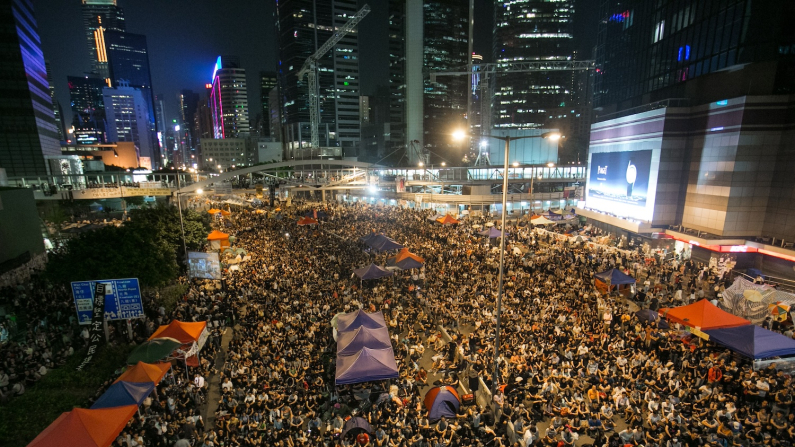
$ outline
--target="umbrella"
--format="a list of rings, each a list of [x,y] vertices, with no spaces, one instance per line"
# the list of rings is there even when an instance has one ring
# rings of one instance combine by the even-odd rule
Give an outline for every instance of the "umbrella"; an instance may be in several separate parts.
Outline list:
[[[762,301],[763,297],[761,293],[757,290],[749,289],[743,291],[743,295],[746,300],[757,303]]]
[[[346,434],[351,433],[354,435],[358,435],[361,431],[371,434],[372,432],[371,426],[369,424],[364,418],[360,417],[353,417],[347,421],[344,425],[341,435],[344,438]]]
[[[634,313],[640,321],[651,322],[659,321],[658,326],[663,329],[669,328],[667,321],[661,319],[659,313],[655,311],[648,309],[642,309]]]
[[[91,409],[109,408],[130,405],[141,405],[146,398],[151,394],[155,387],[154,382],[131,382],[122,381],[112,384],[103,394],[91,407]]]
[[[776,317],[779,321],[783,321],[787,319],[787,314],[790,310],[790,306],[782,303],[781,301],[777,301],[775,304],[771,304],[767,307],[770,309],[772,315]]]
[[[474,229],[478,229],[482,228],[482,226],[478,224],[474,224],[476,225],[472,225],[473,230]]]
[[[234,254],[234,250],[231,248],[227,248],[222,252],[225,254],[227,253]]]
[[[156,338],[143,343],[134,349],[127,359],[127,364],[135,364],[139,362],[152,363],[167,357],[169,354],[182,345],[181,342],[173,338],[163,337],[165,338]]]
[[[345,312],[339,312],[332,318],[331,322],[331,326],[335,329],[337,329],[338,325],[338,320],[341,315],[345,315]]]
[[[247,254],[247,251],[245,249],[241,248],[237,248],[235,251],[236,254],[243,254],[243,255]]]

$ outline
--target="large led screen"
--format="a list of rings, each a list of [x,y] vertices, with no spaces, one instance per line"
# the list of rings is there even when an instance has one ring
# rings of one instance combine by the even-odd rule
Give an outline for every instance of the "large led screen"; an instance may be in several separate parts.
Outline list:
[[[191,278],[216,279],[221,280],[221,268],[218,253],[188,252],[188,260],[189,274]]]
[[[619,215],[637,217],[646,220],[651,219],[646,210],[652,209],[654,198],[649,196],[651,169],[652,150],[633,151],[598,153],[591,153],[589,178],[587,189],[587,206]]]

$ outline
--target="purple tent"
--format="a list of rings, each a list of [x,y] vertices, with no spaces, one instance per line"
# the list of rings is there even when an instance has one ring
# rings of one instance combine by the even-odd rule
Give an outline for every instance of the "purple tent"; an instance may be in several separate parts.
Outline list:
[[[709,340],[720,344],[745,356],[755,359],[761,359],[795,354],[795,340],[780,334],[755,325],[745,325],[736,327],[715,329],[703,331],[709,336]]]
[[[155,387],[154,382],[132,382],[120,381],[110,386],[105,392],[90,408],[95,409],[107,408],[131,405],[141,405],[146,398],[151,394]]]
[[[491,238],[495,238],[502,237],[502,231],[499,230],[494,227],[490,227],[489,229],[485,230],[482,231],[478,233],[479,235],[488,236],[491,240]]]
[[[385,236],[380,237],[382,238],[372,240],[369,244],[374,250],[380,251],[384,251],[399,250],[405,247],[392,239]]]
[[[403,270],[407,270],[417,268],[421,268],[424,264],[414,259],[409,257],[403,259],[399,261],[395,261],[396,257],[387,259],[387,265],[391,267],[397,267]]]
[[[392,276],[394,273],[387,270],[374,264],[370,264],[369,266],[359,269],[354,270],[355,275],[362,280],[378,279],[383,277]]]
[[[359,431],[363,431],[369,434],[372,434],[372,430],[370,425],[364,418],[360,417],[353,417],[344,423],[342,434],[341,432],[341,438],[345,437],[347,433],[351,432],[357,436]]]
[[[384,349],[392,347],[388,332],[385,327],[372,329],[367,327],[362,326],[354,330],[351,330],[341,333],[337,343],[337,355],[340,356],[354,355],[359,352],[362,348],[367,347],[373,349]]]
[[[382,328],[386,328],[386,323],[382,313],[380,311],[373,313],[367,313],[360,309],[359,310],[338,316],[337,330],[340,332],[352,331],[361,327],[364,327],[372,329]]]
[[[336,363],[336,374],[335,383],[339,385],[391,379],[399,377],[398,369],[392,348],[384,349],[372,349],[364,347],[357,354],[348,356],[338,356]]]
[[[370,245],[370,242],[375,239],[382,235],[375,233],[369,233],[366,235],[359,239],[361,241],[367,245]]]

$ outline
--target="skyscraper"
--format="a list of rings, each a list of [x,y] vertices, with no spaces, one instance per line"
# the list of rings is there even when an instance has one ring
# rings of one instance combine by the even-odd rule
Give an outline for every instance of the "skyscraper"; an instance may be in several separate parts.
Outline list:
[[[117,4],[116,0],[82,0],[82,12],[84,29],[88,53],[91,64],[91,71],[102,78],[108,78],[109,74],[106,47],[105,32],[112,31],[124,32],[126,30],[123,11]]]
[[[406,147],[413,144],[427,147],[441,157],[450,157],[459,150],[449,138],[450,129],[460,126],[464,119],[467,105],[465,77],[440,77],[433,84],[427,74],[430,71],[446,71],[461,70],[467,65],[468,39],[468,3],[464,1],[448,0],[391,0],[389,4],[390,102],[390,128],[392,145]],[[416,49],[422,46],[421,60]],[[412,116],[416,122],[422,116],[422,122],[411,123]],[[410,81],[417,76],[422,77],[415,82]],[[411,164],[419,161],[411,159]]]
[[[493,62],[509,62],[555,60],[573,60],[575,56],[573,24],[574,0],[547,1],[543,0],[502,0],[494,2]],[[572,72],[503,73],[497,76],[494,97],[494,109],[493,126],[507,128],[543,128],[549,117],[549,109],[569,106],[575,100],[574,85],[574,76]]]
[[[270,120],[270,107],[269,100],[271,92],[274,88],[277,88],[277,74],[274,72],[264,72],[260,72],[260,91],[262,122],[260,132],[260,136],[265,137],[271,137],[272,135]]]
[[[153,168],[158,161],[155,159],[156,153],[150,138],[148,110],[147,105],[141,90],[131,87],[122,82],[115,88],[107,87],[103,89],[103,99],[108,125],[108,142],[133,142],[138,150],[140,166],[144,167]]]
[[[45,61],[45,63],[47,74],[47,79],[49,86],[50,99],[51,98],[55,124],[57,129],[59,141],[66,141],[66,132],[63,120],[63,111],[60,102],[56,99],[55,88],[52,77],[52,70],[49,61]]]
[[[155,119],[157,131],[157,142],[161,159],[160,163],[161,167],[167,163],[171,163],[172,161],[171,155],[167,149],[166,144],[166,116],[164,95],[158,93],[155,97],[155,103],[154,107],[155,111]]]
[[[9,177],[47,175],[48,169],[44,155],[60,155],[57,130],[55,125],[47,75],[32,4],[31,0],[12,0],[0,3],[0,49],[4,55],[3,68],[0,72],[0,123],[0,165]]]
[[[71,107],[73,114],[73,125],[75,129],[74,138],[78,144],[86,143],[91,144],[107,142],[106,135],[105,108],[103,100],[103,90],[107,85],[104,79],[86,76],[79,77],[70,75],[67,79],[69,88]]]
[[[249,111],[245,70],[240,68],[239,59],[232,56],[218,56],[213,72],[210,99],[214,132],[214,139],[247,137],[250,133]]]
[[[310,140],[308,98],[307,78],[299,79],[297,74],[307,58],[331,37],[333,30],[345,24],[358,10],[356,0],[328,0],[321,2],[310,0],[282,0],[277,3],[277,28],[280,50],[279,76],[284,107],[283,123],[287,126],[285,138],[289,147],[304,147]],[[341,146],[345,156],[356,155],[360,139],[359,106],[358,100],[359,88],[358,33],[352,32],[340,39],[336,46],[318,61],[318,76],[320,115],[319,138],[321,147]]]

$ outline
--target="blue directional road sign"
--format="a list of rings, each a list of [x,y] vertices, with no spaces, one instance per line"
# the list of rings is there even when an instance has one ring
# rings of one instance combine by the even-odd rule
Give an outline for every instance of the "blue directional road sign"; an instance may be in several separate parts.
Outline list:
[[[95,283],[106,283],[105,309],[105,320],[119,320],[143,317],[144,313],[138,278],[129,278],[95,281],[83,281],[71,283],[79,324],[90,324],[93,312],[93,302]]]

